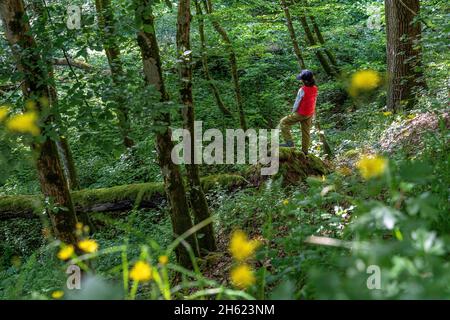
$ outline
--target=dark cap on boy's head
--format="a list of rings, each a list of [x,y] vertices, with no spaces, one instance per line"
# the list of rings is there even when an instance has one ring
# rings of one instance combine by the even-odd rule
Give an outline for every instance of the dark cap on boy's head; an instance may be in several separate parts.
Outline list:
[[[302,72],[296,76],[297,80],[310,81],[315,78],[314,77],[313,72],[309,70],[302,70]]]

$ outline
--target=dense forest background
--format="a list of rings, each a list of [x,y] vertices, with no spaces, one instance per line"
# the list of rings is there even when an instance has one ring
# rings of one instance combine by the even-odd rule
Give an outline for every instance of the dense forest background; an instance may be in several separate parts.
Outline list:
[[[256,0],[134,1],[102,0],[0,0],[0,240],[0,299],[108,299],[198,299],[202,298],[251,299],[362,299],[450,298],[449,148],[449,7],[447,1],[431,0],[327,0]],[[170,161],[171,141],[169,128],[192,128],[194,120],[203,122],[203,129],[274,129],[291,108],[300,85],[295,76],[304,68],[314,71],[319,91],[310,155],[286,148],[280,148],[280,173],[271,178],[259,175],[259,166],[245,164],[225,165],[175,165]],[[86,280],[79,291],[66,288],[68,265],[79,265]],[[369,278],[379,267],[381,283]],[[299,141],[301,132],[297,126],[293,132]]]

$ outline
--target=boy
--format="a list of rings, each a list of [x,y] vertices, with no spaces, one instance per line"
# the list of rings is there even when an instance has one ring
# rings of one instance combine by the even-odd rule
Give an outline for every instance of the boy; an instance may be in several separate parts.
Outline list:
[[[313,73],[309,70],[304,70],[297,76],[297,80],[301,80],[303,82],[303,86],[299,89],[297,97],[292,110],[292,114],[285,117],[280,121],[281,134],[286,143],[279,146],[284,147],[295,147],[291,132],[291,126],[297,123],[301,123],[302,135],[302,151],[307,156],[310,142],[310,131],[312,126],[312,122],[315,111],[318,89],[316,85]]]

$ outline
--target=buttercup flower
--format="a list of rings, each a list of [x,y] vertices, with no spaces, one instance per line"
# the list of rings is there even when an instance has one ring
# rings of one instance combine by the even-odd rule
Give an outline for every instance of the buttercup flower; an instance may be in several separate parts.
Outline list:
[[[138,261],[133,267],[130,272],[130,278],[135,281],[141,281],[143,282],[151,280],[152,276],[152,269],[150,265],[146,262],[142,261]]]
[[[158,261],[161,265],[165,265],[167,264],[169,260],[168,256],[164,255],[162,256],[160,256],[158,260]]]
[[[236,267],[231,271],[231,280],[233,284],[237,287],[242,288],[242,289],[247,288],[255,283],[255,277],[252,270],[247,264],[243,264]]]
[[[244,232],[240,230],[236,230],[233,234],[231,238],[230,245],[229,249],[233,257],[239,261],[243,261],[249,257],[254,254],[255,251],[259,244],[257,240],[248,240],[247,236]]]
[[[52,296],[53,299],[59,299],[63,297],[64,296],[64,292],[60,290],[52,292],[51,296]]]
[[[9,130],[21,133],[29,133],[33,135],[39,135],[40,131],[39,127],[37,125],[38,115],[35,111],[31,111],[22,114],[13,116],[6,122],[6,126]]]
[[[70,258],[73,254],[74,252],[74,248],[72,245],[68,245],[62,248],[61,248],[57,255],[58,258],[62,260],[66,260]]]
[[[0,122],[2,122],[6,117],[9,111],[9,108],[5,106],[0,106]]]
[[[82,240],[78,243],[78,247],[85,252],[90,253],[97,251],[98,247],[98,245],[96,241],[91,239],[85,239],[87,240]]]
[[[378,156],[372,157],[364,156],[357,164],[357,168],[359,169],[360,173],[364,179],[369,179],[380,176],[381,175],[385,172],[387,165],[387,161],[385,158]]]
[[[349,91],[352,96],[357,95],[361,91],[369,91],[373,90],[378,87],[381,81],[379,74],[373,70],[362,70],[354,73],[351,79],[351,83]]]

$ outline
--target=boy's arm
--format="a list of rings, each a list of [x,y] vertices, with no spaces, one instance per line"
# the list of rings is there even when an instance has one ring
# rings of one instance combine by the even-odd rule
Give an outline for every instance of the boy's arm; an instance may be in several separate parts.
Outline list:
[[[301,101],[304,95],[304,92],[302,88],[300,88],[297,95],[296,100],[293,106],[292,112],[295,113],[297,111]]]

